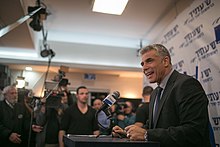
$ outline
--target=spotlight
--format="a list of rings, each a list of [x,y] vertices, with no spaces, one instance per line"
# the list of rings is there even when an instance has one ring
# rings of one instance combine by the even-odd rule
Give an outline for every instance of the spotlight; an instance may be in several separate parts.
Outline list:
[[[34,31],[41,31],[42,27],[42,23],[40,23],[44,20],[46,20],[47,13],[45,8],[42,8],[30,18],[34,19],[28,24],[33,28]],[[38,9],[39,8],[41,7],[38,6],[34,7],[30,7],[29,5],[28,9],[28,13],[30,13]]]
[[[33,19],[29,24],[33,29],[35,31],[41,31],[42,27],[39,17],[39,15],[35,15],[33,18]]]
[[[45,49],[41,51],[40,54],[42,57],[46,57],[51,56],[51,58],[55,56],[55,52],[51,49]]]
[[[18,76],[16,80],[16,87],[19,88],[24,88],[26,86],[26,82],[24,77],[22,77]]]

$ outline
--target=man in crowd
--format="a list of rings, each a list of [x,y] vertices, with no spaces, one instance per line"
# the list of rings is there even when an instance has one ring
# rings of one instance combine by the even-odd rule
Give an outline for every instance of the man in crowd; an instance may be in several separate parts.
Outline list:
[[[103,104],[101,99],[98,98],[94,100],[93,103],[93,107],[95,110],[99,110],[101,108],[102,104]]]
[[[42,103],[39,107],[39,110],[35,112],[36,114],[36,125],[40,126],[43,128],[42,131],[38,132],[36,135],[36,147],[59,147],[59,142],[58,137],[60,125],[60,122],[64,112],[68,107],[68,99],[66,91],[62,92],[63,93],[55,91],[48,97],[48,99],[44,101],[46,102],[46,103]],[[57,99],[58,101],[58,103],[47,103],[50,99],[53,100]]]
[[[0,146],[3,147],[26,147],[28,142],[28,137],[29,121],[28,115],[23,105],[19,103],[17,103],[17,90],[15,86],[8,86],[3,89],[3,94],[4,100],[0,102]]]
[[[95,117],[96,110],[87,104],[88,98],[88,94],[89,94],[88,90],[85,86],[81,86],[77,88],[76,92],[77,102],[68,108],[65,111],[61,121],[61,127],[59,133],[59,141],[60,147],[62,147],[64,146],[63,142],[63,138],[64,134],[86,135],[90,135],[94,134],[95,135],[99,135],[99,128],[96,120]]]
[[[157,83],[158,87],[153,91],[151,96],[149,108],[149,127],[144,129],[135,125],[132,125],[125,128],[125,131],[127,133],[127,137],[131,140],[144,140],[160,142],[160,147],[210,147],[209,130],[208,128],[209,124],[208,110],[207,106],[208,104],[208,100],[204,91],[201,85],[197,80],[192,77],[182,74],[181,74],[172,68],[171,59],[170,55],[168,51],[163,45],[159,44],[155,44],[144,47],[141,51],[141,56],[142,60],[141,64],[143,69],[143,72],[151,84],[152,83]],[[119,133],[125,132],[120,127],[117,126],[113,128],[113,134],[115,137]]]

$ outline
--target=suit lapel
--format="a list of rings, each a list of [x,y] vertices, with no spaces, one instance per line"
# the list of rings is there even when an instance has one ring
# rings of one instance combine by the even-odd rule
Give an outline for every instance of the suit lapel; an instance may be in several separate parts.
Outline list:
[[[170,93],[172,90],[172,88],[177,77],[178,73],[178,72],[174,70],[174,71],[171,75],[166,85],[165,89],[164,89],[159,103],[158,110],[158,114],[156,116],[155,120],[155,124],[154,126],[158,125],[157,124],[157,122],[160,116],[160,114],[166,100],[170,94]]]

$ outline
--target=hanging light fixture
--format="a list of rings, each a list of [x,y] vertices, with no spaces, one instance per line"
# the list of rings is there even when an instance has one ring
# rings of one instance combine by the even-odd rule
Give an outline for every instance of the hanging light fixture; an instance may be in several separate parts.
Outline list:
[[[45,49],[41,51],[40,54],[42,57],[46,57],[51,56],[51,58],[55,56],[55,52],[51,49]]]

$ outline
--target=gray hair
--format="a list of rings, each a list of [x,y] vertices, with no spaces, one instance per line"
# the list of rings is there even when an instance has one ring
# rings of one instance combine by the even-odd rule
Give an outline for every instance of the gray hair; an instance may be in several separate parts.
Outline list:
[[[8,86],[4,88],[2,94],[3,92],[3,95],[7,94],[10,90],[15,88],[15,89],[17,88],[13,85],[9,85],[11,86]]]
[[[167,48],[161,44],[153,44],[151,45],[145,46],[145,47],[141,49],[140,54],[142,55],[149,51],[154,50],[157,52],[157,55],[163,58],[166,56],[170,57],[169,58],[170,65],[171,63],[171,59],[170,54]]]

